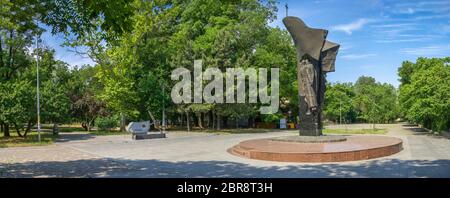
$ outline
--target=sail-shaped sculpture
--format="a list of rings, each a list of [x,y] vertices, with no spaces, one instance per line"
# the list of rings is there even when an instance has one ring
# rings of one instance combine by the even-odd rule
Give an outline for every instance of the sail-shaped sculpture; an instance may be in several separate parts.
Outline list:
[[[326,40],[328,30],[309,28],[300,18],[288,16],[283,19],[283,22],[287,29],[293,39],[297,54],[297,74],[299,97],[299,125],[300,135],[307,136],[318,136],[322,135],[322,110],[324,99],[326,76],[326,72],[333,72],[335,69],[335,62],[339,47],[339,45],[335,43]]]

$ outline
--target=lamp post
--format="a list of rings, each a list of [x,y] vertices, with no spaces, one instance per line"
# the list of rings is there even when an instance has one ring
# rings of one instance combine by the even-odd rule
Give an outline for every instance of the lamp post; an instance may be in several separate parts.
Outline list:
[[[40,144],[41,140],[41,136],[40,131],[41,133],[40,115],[40,88],[39,69],[39,56],[38,51],[39,53],[38,47],[39,37],[40,36],[36,35],[36,67],[37,81],[36,85],[37,95],[37,123],[38,141]]]
[[[165,116],[166,118],[165,111],[165,87],[163,83],[162,87],[163,101],[162,100],[163,104],[163,110],[162,114],[163,113],[162,117],[163,133],[167,132],[165,131],[166,129],[166,120]]]
[[[339,118],[339,123],[341,126],[342,122],[342,96],[340,99],[340,100],[339,115],[340,113]]]

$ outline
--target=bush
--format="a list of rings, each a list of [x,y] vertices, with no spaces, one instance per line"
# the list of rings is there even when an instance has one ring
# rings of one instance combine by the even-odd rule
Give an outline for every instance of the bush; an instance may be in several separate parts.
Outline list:
[[[284,118],[284,115],[277,113],[275,114],[268,114],[263,117],[263,122],[268,123],[279,123],[279,120],[282,118]]]
[[[118,122],[117,119],[112,116],[110,117],[101,117],[96,120],[96,125],[97,123],[98,130],[103,131],[112,131],[110,130],[118,126]]]

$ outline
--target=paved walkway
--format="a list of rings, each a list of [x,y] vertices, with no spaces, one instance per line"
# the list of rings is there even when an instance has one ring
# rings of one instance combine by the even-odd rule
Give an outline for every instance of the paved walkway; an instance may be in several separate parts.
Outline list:
[[[389,131],[387,135],[401,138],[404,142],[404,150],[397,154],[383,158],[365,161],[338,163],[292,163],[274,162],[246,159],[228,154],[226,149],[244,140],[295,134],[297,132],[280,132],[249,134],[217,135],[211,134],[178,132],[168,133],[168,138],[160,139],[133,141],[128,135],[110,136],[92,136],[81,134],[63,134],[57,143],[52,146],[12,148],[0,148],[0,177],[450,177],[450,139],[430,135],[426,132],[414,127],[397,124],[394,125],[380,125],[376,127],[386,127]],[[368,128],[368,125],[352,125],[346,127],[359,128]]]

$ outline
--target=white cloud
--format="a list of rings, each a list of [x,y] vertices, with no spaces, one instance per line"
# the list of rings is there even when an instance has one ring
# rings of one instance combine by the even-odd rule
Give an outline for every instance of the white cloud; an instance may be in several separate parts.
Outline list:
[[[340,52],[344,52],[354,47],[350,44],[345,43],[341,43],[339,50]]]
[[[448,11],[450,7],[450,3],[448,0],[444,0],[442,1],[426,1],[399,3],[394,4],[390,10],[394,13],[401,14],[413,14],[419,12],[440,13],[444,13]]]
[[[432,40],[440,38],[439,36],[435,35],[398,35],[395,37],[386,37],[379,40],[377,40],[374,42],[381,43],[393,43],[410,42],[423,42]]]
[[[440,29],[439,27],[439,33],[444,34],[450,34],[450,25],[442,25]]]
[[[374,20],[363,18],[362,18],[353,22],[346,24],[337,25],[332,27],[331,29],[335,31],[340,31],[344,32],[349,35],[351,35],[353,31],[361,29],[363,26],[373,21]]]
[[[399,9],[395,11],[394,12],[394,13],[403,14],[413,14],[415,13],[415,9],[414,9],[410,7],[407,8]]]
[[[432,14],[434,15],[419,16],[414,18],[414,20],[425,20],[440,19],[450,18],[450,14]]]
[[[383,24],[371,25],[371,27],[384,29],[389,28],[396,28],[409,29],[418,25],[415,23],[392,23],[390,24]]]
[[[373,57],[377,55],[375,54],[371,53],[373,54],[350,54],[341,56],[341,58],[349,60],[354,60],[366,58],[371,57]]]
[[[423,56],[450,56],[450,45],[433,45],[431,46],[422,47],[412,48],[405,48],[401,50],[400,49],[400,53],[408,55]]]

